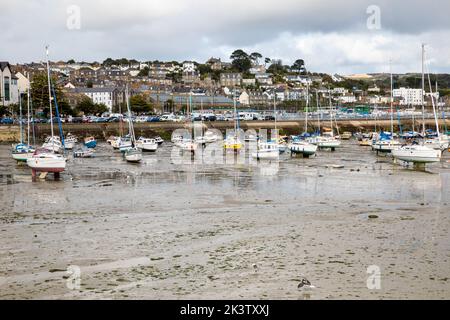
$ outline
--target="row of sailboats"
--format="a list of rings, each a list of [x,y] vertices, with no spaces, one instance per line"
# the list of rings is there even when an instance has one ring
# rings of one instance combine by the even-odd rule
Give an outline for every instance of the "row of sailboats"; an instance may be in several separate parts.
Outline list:
[[[378,152],[391,152],[394,158],[398,160],[420,164],[440,162],[443,150],[447,149],[449,145],[448,136],[440,134],[436,110],[429,72],[428,75],[428,79],[430,87],[430,95],[432,104],[435,123],[436,127],[437,137],[430,139],[426,139],[421,143],[415,142],[404,146],[398,139],[394,138],[393,119],[393,81],[392,70],[391,72],[391,97],[390,101],[391,125],[391,133],[386,133],[382,132],[378,137],[378,139],[373,141],[372,148]],[[422,130],[422,136],[426,138],[425,121],[425,70],[424,66],[425,56],[425,46],[422,44]]]

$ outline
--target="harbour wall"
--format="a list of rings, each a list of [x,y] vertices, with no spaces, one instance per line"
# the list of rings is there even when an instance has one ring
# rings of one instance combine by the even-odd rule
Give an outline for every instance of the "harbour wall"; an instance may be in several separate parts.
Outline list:
[[[65,134],[70,133],[80,137],[89,136],[93,136],[99,139],[106,139],[112,135],[119,135],[120,131],[120,123],[63,123],[63,129]],[[134,126],[136,136],[146,136],[150,137],[158,135],[166,139],[170,139],[172,132],[176,129],[184,128],[189,129],[192,123],[160,122],[151,122],[149,123],[135,123]],[[361,131],[366,132],[383,129],[390,132],[390,120],[338,120],[337,123],[341,133],[344,131],[357,132]],[[291,135],[292,134],[298,134],[304,131],[305,125],[305,120],[297,120],[293,121],[278,121],[277,126],[281,134]],[[19,141],[20,137],[19,126],[0,126],[0,142],[10,142]],[[274,121],[240,121],[239,125],[244,131],[250,129],[274,129]],[[203,122],[204,128],[212,128],[217,129],[223,132],[234,127],[233,121],[214,121],[212,122]],[[37,139],[42,139],[50,134],[50,124],[36,124],[35,130]],[[402,126],[403,130],[412,130],[412,120],[402,120]],[[317,129],[317,122],[310,120],[308,126],[310,131]],[[425,121],[427,128],[434,128],[434,119],[427,119]],[[421,126],[421,122],[415,121],[415,130],[420,132]],[[326,121],[321,123],[322,128],[330,128],[330,123]],[[394,130],[399,131],[397,120],[394,124]],[[446,127],[450,127],[450,120],[445,120]],[[127,132],[127,124],[123,123],[123,130]],[[440,119],[439,124],[444,126],[444,120]],[[58,132],[58,127],[55,125],[55,132]]]

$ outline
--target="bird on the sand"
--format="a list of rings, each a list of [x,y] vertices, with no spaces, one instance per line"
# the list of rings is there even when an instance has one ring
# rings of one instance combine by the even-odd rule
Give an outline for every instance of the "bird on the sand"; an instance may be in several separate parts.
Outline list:
[[[303,277],[302,276],[298,285],[298,289],[303,293],[303,297],[305,300],[310,299],[310,298],[312,291],[316,288],[314,285],[313,286],[309,280]]]

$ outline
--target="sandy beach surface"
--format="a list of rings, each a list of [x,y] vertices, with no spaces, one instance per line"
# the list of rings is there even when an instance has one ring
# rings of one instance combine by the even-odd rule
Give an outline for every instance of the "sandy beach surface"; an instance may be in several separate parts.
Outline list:
[[[166,143],[154,154],[145,154],[143,164],[130,165],[106,143],[100,143],[95,159],[71,159],[60,181],[45,180],[32,183],[30,170],[25,165],[16,165],[10,156],[10,145],[0,145],[0,299],[303,299],[297,287],[302,275],[317,287],[310,299],[450,299],[450,155],[445,151],[443,162],[427,166],[426,172],[394,165],[390,156],[378,156],[369,149],[347,140],[337,152],[321,151],[312,159],[292,158],[286,153],[278,164],[260,162],[256,164],[180,165],[171,162],[171,143]],[[368,287],[372,274],[368,270],[380,270],[378,288]],[[79,288],[74,280],[74,268],[80,270]]]

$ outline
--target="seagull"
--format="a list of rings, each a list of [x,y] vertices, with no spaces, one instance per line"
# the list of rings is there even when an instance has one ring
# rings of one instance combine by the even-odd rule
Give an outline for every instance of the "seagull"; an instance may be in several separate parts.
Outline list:
[[[317,287],[313,286],[309,280],[303,277],[300,279],[300,283],[298,284],[298,288],[303,294],[304,301],[305,300],[309,300],[311,296],[312,291]]]
[[[255,272],[259,271],[258,270],[258,267],[256,263],[253,263],[252,265]]]

